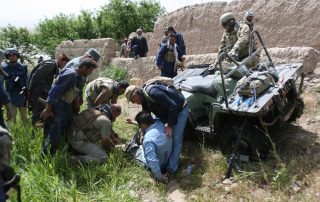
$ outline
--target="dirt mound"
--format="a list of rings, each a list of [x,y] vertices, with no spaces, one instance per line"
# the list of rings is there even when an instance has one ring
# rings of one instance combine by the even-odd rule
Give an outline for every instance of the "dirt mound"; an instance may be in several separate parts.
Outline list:
[[[240,0],[236,0],[229,3],[223,2],[217,2],[198,4],[182,8],[176,11],[163,16],[155,23],[154,34],[148,37],[148,41],[150,49],[149,55],[155,55],[159,42],[162,37],[164,27],[172,25],[178,31],[183,33],[185,39],[187,50],[187,54],[201,54],[217,52],[223,30],[219,22],[220,15],[228,11],[232,11],[235,15],[238,21],[242,20],[244,12],[248,10],[253,10],[257,15],[255,25],[268,47],[308,46],[320,50],[320,17],[319,13],[320,5],[320,1],[316,0],[296,0],[290,1],[268,0],[262,1],[254,0],[250,1]]]

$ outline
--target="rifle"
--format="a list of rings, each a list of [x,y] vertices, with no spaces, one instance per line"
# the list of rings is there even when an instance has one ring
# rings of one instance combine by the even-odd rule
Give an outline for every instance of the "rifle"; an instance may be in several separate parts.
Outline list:
[[[230,178],[232,170],[234,166],[235,162],[238,158],[239,161],[239,150],[240,144],[244,131],[245,126],[247,123],[248,122],[247,119],[245,119],[239,130],[239,134],[238,134],[236,142],[234,147],[233,150],[232,154],[227,163],[228,163],[228,167],[226,172],[225,175],[225,179],[226,179]]]

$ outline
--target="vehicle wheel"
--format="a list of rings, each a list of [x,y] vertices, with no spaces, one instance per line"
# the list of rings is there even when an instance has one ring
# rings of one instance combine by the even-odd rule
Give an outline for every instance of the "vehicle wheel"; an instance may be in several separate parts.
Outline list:
[[[303,100],[299,97],[296,98],[295,108],[291,116],[288,120],[289,123],[294,121],[302,116],[304,108],[304,104]]]

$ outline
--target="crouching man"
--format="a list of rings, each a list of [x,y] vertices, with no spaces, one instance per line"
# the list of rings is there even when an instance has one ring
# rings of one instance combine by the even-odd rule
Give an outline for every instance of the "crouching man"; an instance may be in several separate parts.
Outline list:
[[[87,109],[82,112],[74,118],[73,125],[73,133],[69,134],[69,142],[74,149],[81,154],[71,156],[72,161],[78,161],[84,164],[88,164],[89,162],[93,162],[101,164],[107,161],[107,152],[105,151],[110,151],[111,147],[113,146],[111,138],[112,128],[112,124],[115,120],[121,113],[121,106],[117,104],[113,104],[111,105],[101,105],[96,109]]]
[[[144,134],[142,146],[142,151],[140,156],[135,160],[143,162],[144,165],[150,169],[154,178],[159,181],[165,183],[168,181],[167,176],[163,174],[165,171],[171,151],[172,145],[172,139],[166,135],[165,128],[164,124],[158,119],[153,119],[150,113],[144,112],[139,112],[135,118],[139,126]],[[136,152],[139,153],[139,151]]]

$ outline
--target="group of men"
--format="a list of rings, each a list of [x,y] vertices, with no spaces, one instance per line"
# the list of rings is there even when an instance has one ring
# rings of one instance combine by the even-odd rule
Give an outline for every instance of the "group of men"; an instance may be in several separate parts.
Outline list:
[[[235,16],[230,12],[223,14],[220,18],[220,22],[225,31],[222,37],[218,53],[227,52],[228,55],[239,61],[240,61],[249,56],[249,36],[253,28],[253,17],[256,15],[251,11],[247,11],[244,16],[244,21],[240,23],[236,21]],[[176,32],[172,26],[171,26],[164,29],[164,35],[161,41],[156,57],[156,64],[160,71],[160,75],[171,78],[176,77],[178,68],[177,67],[181,65],[185,58],[186,52],[186,48],[182,33]],[[145,57],[148,50],[146,40],[142,34],[142,30],[138,28],[137,32],[138,36],[127,42],[126,38],[121,48],[121,56],[125,56],[124,49],[129,43],[132,50],[139,50],[134,53],[134,56]],[[247,66],[255,66],[258,61],[258,56],[247,62]],[[215,67],[218,63],[218,60],[215,61]],[[141,43],[137,43],[138,39],[140,39]]]
[[[80,112],[80,107],[83,103],[83,91],[87,77],[97,68],[101,53],[94,49],[89,49],[83,56],[72,59],[63,54],[55,60],[43,60],[28,74],[27,66],[18,62],[20,55],[16,49],[11,48],[1,53],[8,61],[1,66],[0,73],[0,107],[5,106],[8,119],[15,120],[17,108],[20,113],[22,121],[26,120],[25,104],[27,99],[32,107],[32,123],[35,127],[39,121],[43,122],[45,142],[41,154],[45,155],[49,154],[54,155],[61,144],[67,140],[76,153],[71,156],[72,160],[86,164],[91,162],[104,163],[107,159],[107,152],[118,142],[118,135],[112,130],[112,124],[121,113],[121,107],[117,102],[118,96],[124,93],[128,101],[141,105],[143,111],[137,114],[135,119],[141,130],[142,134],[139,160],[150,169],[155,179],[165,182],[177,172],[182,145],[184,129],[188,118],[188,105],[186,99],[173,85],[157,82],[142,86],[129,86],[128,81],[116,81],[106,78],[99,78],[89,82],[85,90],[86,109]],[[225,52],[240,61],[249,56],[249,35],[253,28],[252,20],[254,13],[250,11],[245,13],[244,22],[238,23],[232,13],[225,13],[220,18],[221,24],[225,31],[222,37],[219,53]],[[182,61],[186,51],[182,35],[174,31],[172,26],[165,30],[165,35],[158,51],[156,63],[161,71],[161,76],[173,78],[177,73],[175,69],[177,61]],[[7,132],[2,110],[0,110],[1,139]],[[141,57],[146,56],[146,53],[136,53]],[[0,158],[0,169],[4,161]],[[6,138],[7,143],[10,138]]]
[[[148,50],[148,46],[147,41],[143,33],[142,29],[138,28],[136,31],[136,36],[133,36],[129,37],[129,42],[127,38],[124,39],[122,44],[120,48],[120,57],[124,57],[127,58],[127,57],[136,59],[140,57],[147,57]]]
[[[243,22],[237,22],[234,15],[230,12],[224,14],[220,17],[220,21],[222,26],[225,30],[221,40],[219,49],[218,54],[225,52],[236,60],[241,61],[249,56],[249,40],[250,34],[253,30],[253,18],[255,15],[255,13],[251,11],[247,11],[244,16]],[[258,60],[258,56],[246,63],[248,67],[253,67],[257,64]],[[257,45],[253,42],[254,51]],[[218,65],[218,60],[216,60],[215,65]]]
[[[184,60],[184,55],[186,55],[186,48],[182,33],[176,32],[172,26],[164,28],[164,35],[159,45],[159,49],[157,53],[156,60],[156,65],[160,70],[161,74],[159,75],[172,78],[177,75],[177,68],[178,64]],[[142,29],[136,29],[136,36],[124,39],[122,44],[120,48],[120,57],[131,58],[147,57],[148,47],[147,41],[143,34]]]
[[[179,165],[179,160],[182,147],[183,136],[188,117],[188,107],[187,102],[183,95],[172,85],[156,82],[150,84],[146,84],[142,87],[132,85],[127,88],[125,92],[125,95],[128,101],[142,106],[142,112],[136,116],[136,120],[143,132],[144,133],[142,143],[142,156],[138,159],[143,162],[146,166],[150,168],[157,180],[165,182],[177,172]],[[156,119],[151,117],[151,113],[155,115]]]
[[[135,158],[140,161],[149,168],[157,180],[161,181],[165,181],[171,176],[175,174],[179,165],[179,159],[181,151],[184,130],[188,117],[188,108],[187,103],[183,95],[176,89],[172,86],[160,82],[149,85],[144,85],[143,87],[129,86],[125,93],[127,100],[137,104],[142,105],[143,112],[141,112],[136,116],[136,120],[144,134],[141,143],[141,151],[137,150],[135,154]],[[238,23],[232,13],[225,13],[220,18],[221,24],[225,31],[222,37],[219,53],[225,52],[238,61],[240,61],[249,56],[249,36],[251,31],[253,31],[253,24],[252,20],[255,14],[251,11],[245,12],[244,22]],[[183,38],[177,33],[166,32],[172,28],[165,30],[165,35],[163,38],[163,42],[160,46],[157,57],[157,65],[161,70],[161,76],[173,78],[176,74],[175,65],[178,60],[183,59],[181,56],[185,54],[185,46],[177,43],[176,39]],[[149,113],[152,113],[158,118],[154,119]],[[254,66],[257,64],[255,60],[251,65]]]
[[[177,33],[171,25],[170,27],[164,29],[164,35],[160,44],[158,45],[160,46],[156,57],[156,64],[157,66],[160,70],[160,75],[163,76],[171,78],[175,77],[177,74],[177,67],[179,63],[183,62],[184,58],[186,54],[186,48],[182,34],[178,32]]]
[[[143,89],[135,86],[129,86],[128,82],[124,81],[117,82],[107,78],[98,78],[88,83],[85,92],[86,109],[79,113],[80,106],[83,102],[82,93],[86,79],[96,67],[101,55],[94,49],[90,49],[82,56],[71,60],[65,55],[59,56],[57,60],[46,60],[41,62],[33,69],[23,85],[19,87],[15,93],[20,94],[23,87],[27,87],[27,95],[23,101],[27,98],[32,105],[32,123],[35,128],[39,121],[43,122],[45,142],[42,150],[41,155],[54,155],[62,143],[67,139],[69,143],[77,153],[71,156],[71,160],[86,164],[91,162],[104,163],[107,159],[107,154],[116,142],[118,137],[112,129],[112,124],[121,113],[121,106],[117,104],[117,96],[125,93],[128,100],[138,104],[142,104],[144,112],[137,115],[136,120],[144,134],[144,145],[143,149],[145,166],[151,168],[157,179],[161,181],[167,178],[160,170],[173,174],[177,171],[182,144],[183,132],[187,119],[188,109],[185,99],[182,94],[173,87],[167,88],[162,85],[150,84],[143,95]],[[14,75],[9,76],[5,67],[4,72],[6,82],[10,82],[11,77],[16,80]],[[7,105],[11,101],[10,92],[1,91],[5,96],[10,95],[3,104]],[[12,51],[7,54],[7,60],[11,54],[16,58],[20,56],[17,52]],[[14,71],[16,66],[9,65]],[[151,116],[151,112],[155,114],[157,118]],[[9,107],[6,111],[11,114]],[[151,100],[146,99],[146,94]]]

